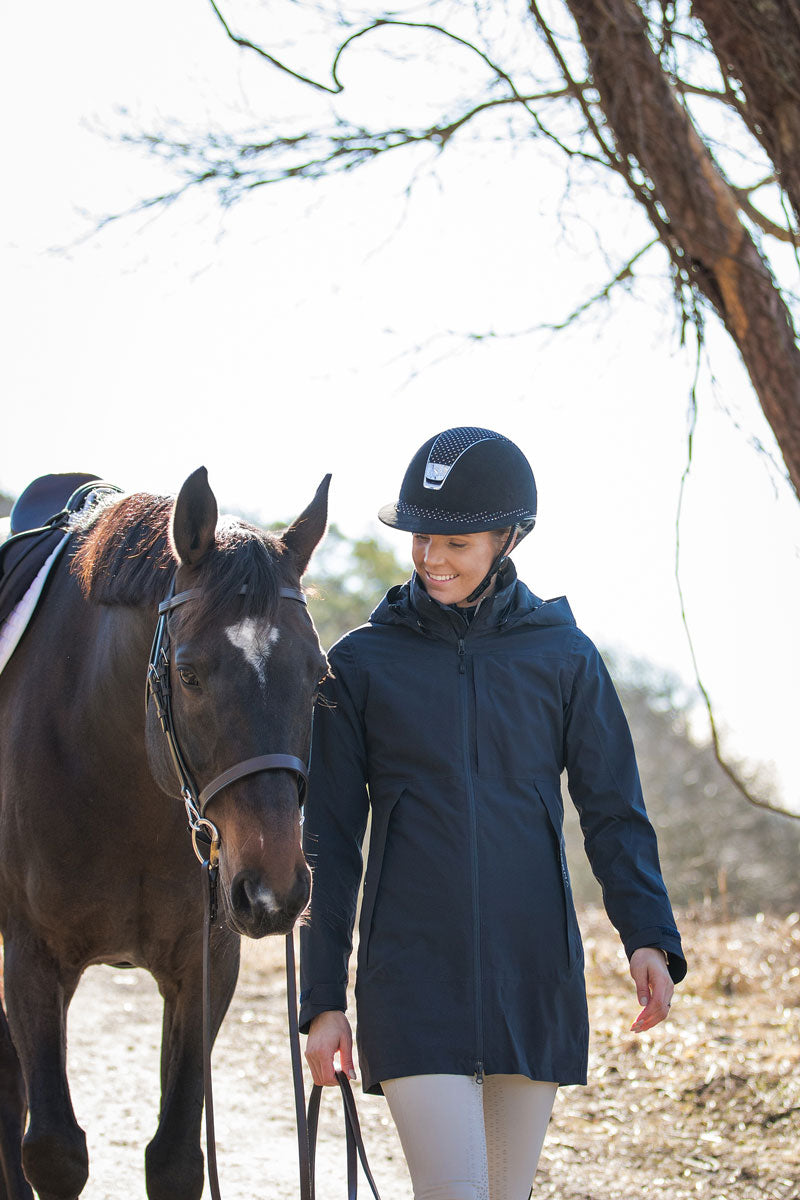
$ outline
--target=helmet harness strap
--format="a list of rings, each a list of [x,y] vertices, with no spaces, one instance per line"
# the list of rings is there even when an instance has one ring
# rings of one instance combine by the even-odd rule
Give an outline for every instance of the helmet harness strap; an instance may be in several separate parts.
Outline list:
[[[462,603],[472,604],[482,596],[490,585],[493,577],[505,564],[509,550],[519,529],[519,525],[513,525],[501,550],[493,561],[487,574],[481,582],[465,599]]]

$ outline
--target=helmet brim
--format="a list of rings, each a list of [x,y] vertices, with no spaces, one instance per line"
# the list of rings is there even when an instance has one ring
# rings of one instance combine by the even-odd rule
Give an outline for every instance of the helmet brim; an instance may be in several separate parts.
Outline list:
[[[392,528],[411,533],[447,535],[470,534],[512,527],[535,520],[535,513],[524,517],[507,514],[502,514],[494,520],[478,517],[471,518],[467,515],[454,515],[450,518],[446,513],[436,517],[413,515],[400,509],[400,505],[396,502],[383,506],[378,513],[378,517],[381,522]]]

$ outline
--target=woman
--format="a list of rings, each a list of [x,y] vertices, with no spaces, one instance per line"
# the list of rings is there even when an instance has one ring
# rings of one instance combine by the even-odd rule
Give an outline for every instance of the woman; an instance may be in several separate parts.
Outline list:
[[[354,1078],[346,989],[367,816],[373,818],[361,915],[356,988],[359,1062],[366,1092],[385,1093],[408,1161],[416,1200],[524,1200],[528,1195],[558,1085],[586,1082],[588,1030],[582,951],[564,852],[560,779],[565,768],[593,870],[602,884],[605,906],[623,941],[642,1010],[632,1029],[647,1030],[666,1018],[674,985],[687,970],[643,800],[629,731],[610,678],[594,645],[577,629],[565,598],[542,602],[518,580],[508,555],[536,521],[536,489],[529,463],[513,442],[492,431],[461,426],[428,439],[411,461],[397,501],[378,514],[386,525],[412,533],[413,578],[388,593],[367,624],[346,635],[330,652],[331,673],[317,708],[305,831],[305,850],[315,870],[311,917],[301,934],[301,1028],[308,1033],[306,1055],[315,1083],[334,1083],[334,1055]]]

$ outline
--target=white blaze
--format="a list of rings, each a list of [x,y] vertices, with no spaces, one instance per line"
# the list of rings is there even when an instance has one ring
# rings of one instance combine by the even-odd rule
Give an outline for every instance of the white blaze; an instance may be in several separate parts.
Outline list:
[[[229,640],[243,655],[248,663],[253,667],[262,686],[266,683],[265,667],[273,646],[278,640],[280,636],[278,628],[260,623],[254,618],[246,618],[232,626],[226,627],[225,632]]]

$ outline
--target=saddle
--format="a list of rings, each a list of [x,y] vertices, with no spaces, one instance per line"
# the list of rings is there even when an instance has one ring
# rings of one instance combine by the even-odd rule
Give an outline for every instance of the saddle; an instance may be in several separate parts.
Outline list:
[[[0,547],[0,625],[6,620],[34,582],[45,564],[67,537],[64,528],[71,515],[81,509],[90,494],[121,491],[116,486],[102,481],[97,475],[83,473],[45,475],[36,479],[26,487],[12,508],[10,519],[11,535]]]

